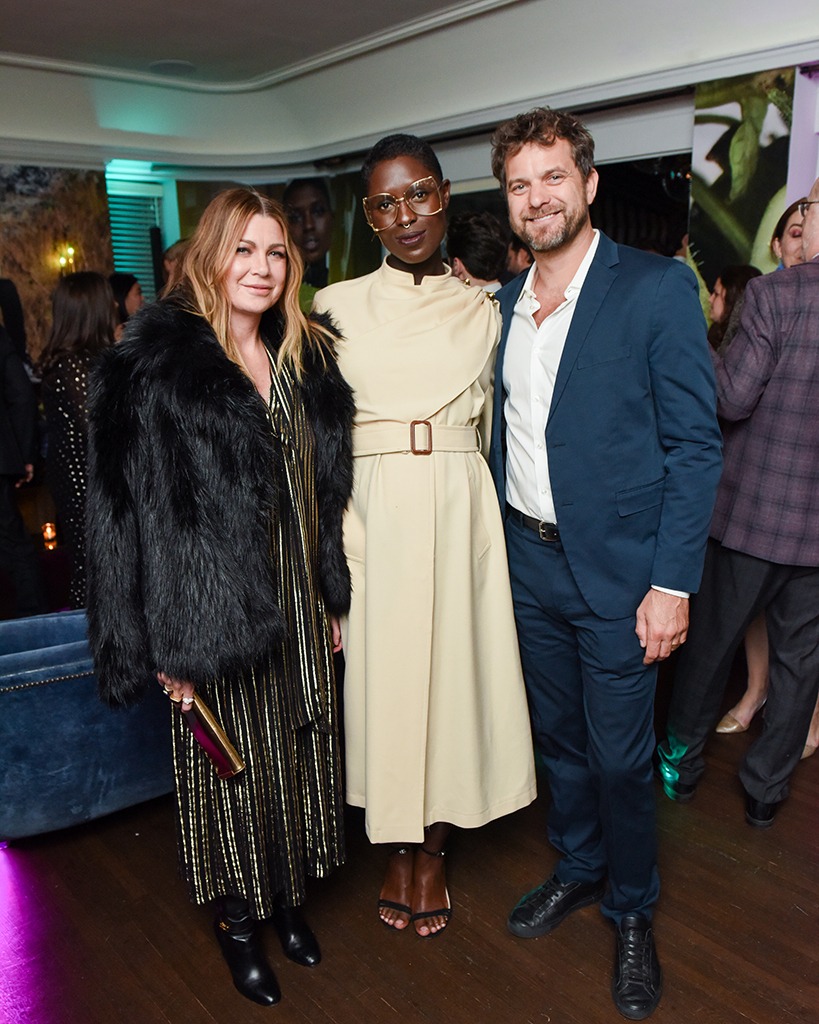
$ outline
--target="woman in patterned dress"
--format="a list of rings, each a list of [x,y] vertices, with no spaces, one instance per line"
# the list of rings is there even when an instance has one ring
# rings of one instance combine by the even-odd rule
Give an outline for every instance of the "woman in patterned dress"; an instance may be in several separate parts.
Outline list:
[[[51,333],[38,365],[42,380],[41,392],[46,416],[48,446],[46,460],[46,477],[56,508],[61,539],[71,555],[70,608],[79,609],[85,607],[85,532],[84,528],[87,446],[87,402],[89,373],[99,354],[113,344],[116,324],[114,296],[107,280],[96,272],[84,271],[69,274],[59,280],[52,299],[53,319]]]
[[[324,876],[343,860],[342,801],[332,651],[338,640],[337,618],[349,607],[350,581],[341,546],[341,518],[350,493],[352,396],[335,367],[335,333],[324,318],[306,319],[297,306],[302,267],[280,206],[247,188],[221,193],[205,211],[185,257],[182,280],[173,294],[131,319],[121,344],[106,354],[92,382],[88,506],[89,633],[102,695],[111,703],[129,703],[159,679],[172,699],[180,864],[194,902],[216,902],[216,937],[239,991],[267,1006],[280,1000],[279,986],[260,943],[257,923],[271,916],[287,957],[311,967],[320,960],[319,946],[300,913],[307,875]],[[184,722],[195,693],[206,702],[245,761],[246,770],[230,779],[218,779]]]

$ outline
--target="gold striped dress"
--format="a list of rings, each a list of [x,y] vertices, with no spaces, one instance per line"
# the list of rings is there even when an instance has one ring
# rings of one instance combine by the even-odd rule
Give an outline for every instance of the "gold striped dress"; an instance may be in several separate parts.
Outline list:
[[[271,361],[270,421],[280,445],[282,469],[279,505],[271,530],[271,561],[277,580],[279,605],[288,622],[288,636],[270,664],[250,667],[240,678],[217,680],[199,691],[246,762],[246,770],[233,778],[221,781],[175,710],[173,726],[181,870],[194,902],[205,903],[227,893],[245,898],[255,919],[269,918],[278,892],[289,906],[304,902],[306,876],[323,877],[344,860],[343,803],[334,672],[328,622],[318,584],[318,522],[313,435],[295,379],[287,368],[276,368]]]

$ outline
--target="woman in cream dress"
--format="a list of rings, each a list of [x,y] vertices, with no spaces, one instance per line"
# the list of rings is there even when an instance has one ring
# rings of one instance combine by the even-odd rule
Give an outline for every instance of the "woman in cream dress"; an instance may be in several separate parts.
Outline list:
[[[378,907],[382,922],[399,930],[411,923],[423,938],[445,928],[451,913],[442,860],[450,825],[476,827],[531,803],[535,792],[530,726],[518,652],[499,506],[481,448],[490,416],[493,368],[500,324],[494,299],[456,279],[442,261],[440,246],[445,234],[449,187],[431,147],[412,136],[396,135],[378,142],[364,163],[365,214],[389,254],[379,270],[360,279],[330,286],[316,296],[316,309],[330,314],[343,336],[338,348],[339,367],[357,397],[354,433],[355,483],[343,530],[354,595],[345,634],[345,723],[348,802],[366,808],[367,832],[371,842],[393,844]]]

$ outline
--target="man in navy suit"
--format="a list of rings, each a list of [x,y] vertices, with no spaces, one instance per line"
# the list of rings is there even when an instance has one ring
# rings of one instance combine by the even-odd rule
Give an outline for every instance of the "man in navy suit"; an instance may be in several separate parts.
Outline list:
[[[633,1020],[650,1016],[659,1001],[662,981],[650,923],[659,888],[656,860],[655,797],[652,778],[653,706],[657,664],[686,640],[689,594],[697,590],[721,463],[713,376],[695,278],[683,264],[615,244],[592,227],[588,210],[597,190],[593,139],[573,115],[538,108],[502,124],[493,135],[492,167],[507,198],[511,228],[533,251],[535,264],[499,292],[504,324],[497,364],[491,466],[504,511],[518,631],[535,736],[547,769],[550,789],[549,839],[561,855],[553,875],[515,906],[508,928],[521,938],[547,934],[574,910],[603,899],[603,912],[616,927],[617,945],[612,991],[617,1010]]]

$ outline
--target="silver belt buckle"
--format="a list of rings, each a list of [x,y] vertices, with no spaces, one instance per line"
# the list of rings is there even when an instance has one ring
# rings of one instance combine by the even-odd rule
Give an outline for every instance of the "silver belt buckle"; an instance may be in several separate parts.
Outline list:
[[[556,542],[559,537],[559,533],[555,525],[541,521],[538,525],[538,533],[541,540],[545,542]]]

